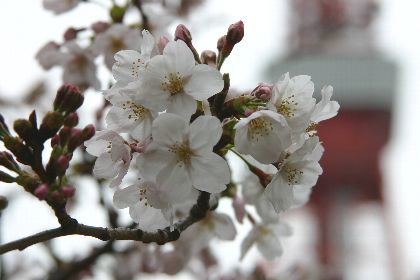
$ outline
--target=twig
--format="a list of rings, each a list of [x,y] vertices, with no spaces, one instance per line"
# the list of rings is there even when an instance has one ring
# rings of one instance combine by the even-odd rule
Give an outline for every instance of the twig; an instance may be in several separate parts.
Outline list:
[[[200,192],[197,202],[191,209],[188,217],[181,221],[175,224],[172,232],[170,227],[154,232],[147,232],[139,229],[119,228],[111,228],[97,227],[81,224],[76,220],[67,215],[69,219],[65,220],[64,225],[62,222],[60,227],[44,231],[0,246],[0,254],[15,250],[23,250],[32,245],[50,240],[58,237],[72,235],[79,235],[90,236],[104,241],[117,240],[127,240],[140,241],[144,243],[150,243],[154,242],[160,245],[177,240],[182,232],[190,226],[205,217],[209,208],[209,202],[210,194],[205,192]]]

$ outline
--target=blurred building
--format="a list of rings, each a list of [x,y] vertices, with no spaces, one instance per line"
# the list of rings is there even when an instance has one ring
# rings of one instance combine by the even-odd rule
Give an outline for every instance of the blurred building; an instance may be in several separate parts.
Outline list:
[[[321,163],[325,171],[314,190],[310,202],[317,219],[319,237],[317,246],[318,262],[326,268],[334,271],[332,278],[341,279],[346,268],[346,241],[351,237],[346,234],[345,218],[355,205],[371,201],[380,202],[381,208],[385,206],[382,188],[379,160],[381,150],[387,142],[390,130],[391,110],[396,82],[397,67],[385,58],[375,49],[374,40],[375,34],[372,23],[378,9],[378,4],[373,0],[291,0],[290,51],[287,57],[282,59],[270,69],[271,80],[276,81],[284,72],[290,72],[291,76],[302,74],[311,75],[316,86],[316,91],[319,99],[320,88],[324,85],[330,84],[334,86],[333,99],[339,101],[341,108],[337,117],[322,123],[319,128],[319,134],[327,149]],[[386,234],[387,243],[385,250],[391,263],[394,248],[390,245],[391,234]]]

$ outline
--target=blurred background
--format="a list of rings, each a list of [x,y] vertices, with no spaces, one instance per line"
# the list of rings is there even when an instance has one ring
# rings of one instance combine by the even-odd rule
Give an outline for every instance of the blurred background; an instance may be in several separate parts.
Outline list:
[[[217,39],[225,33],[228,25],[241,19],[245,24],[245,37],[225,63],[222,70],[230,73],[232,88],[241,91],[250,91],[260,82],[275,83],[283,73],[290,72],[291,76],[306,74],[312,76],[318,97],[322,86],[330,83],[334,88],[333,99],[339,101],[341,107],[338,117],[321,124],[319,133],[326,149],[322,162],[324,172],[315,188],[307,207],[289,212],[286,218],[294,229],[294,235],[284,242],[284,255],[278,262],[266,263],[260,261],[261,267],[283,277],[274,279],[391,279],[420,279],[420,225],[418,217],[420,213],[420,174],[417,170],[420,153],[418,121],[420,117],[420,49],[418,12],[420,8],[420,2],[407,0],[280,0],[240,1],[204,0],[196,4],[187,16],[179,19],[168,18],[169,28],[159,32],[172,34],[177,24],[184,22],[190,29],[195,47],[200,50],[211,48],[215,51]],[[48,98],[37,98],[37,92],[53,92],[60,84],[60,69],[44,72],[34,59],[36,52],[49,40],[60,40],[66,27],[89,25],[94,17],[98,20],[107,20],[107,12],[98,5],[83,4],[75,10],[58,17],[43,9],[40,1],[1,1],[3,13],[0,23],[0,55],[2,63],[0,69],[0,112],[10,120],[29,113],[29,109],[14,109],[22,101],[45,110],[50,106]],[[55,220],[42,218],[49,211],[34,200],[12,186],[0,184],[0,194],[13,198],[1,221],[0,233],[3,243],[55,225]],[[74,215],[88,224],[101,225],[104,215],[92,215],[94,208],[88,201],[96,194],[87,187]],[[227,258],[222,261],[224,269],[251,266],[259,257],[249,258],[239,264],[238,253],[226,253],[226,249],[239,251],[239,243],[233,244],[220,244],[217,256]],[[86,118],[81,118],[83,124],[89,123],[95,110],[101,106],[101,94],[90,89],[86,94]],[[71,237],[55,243],[63,256],[73,257],[84,252],[71,249]],[[49,265],[42,262],[43,252],[34,248],[23,251],[39,261],[40,267]],[[20,253],[12,253],[4,256],[5,263],[13,265],[13,257]],[[110,74],[103,68],[98,72],[106,82]],[[76,240],[89,246],[97,241]]]

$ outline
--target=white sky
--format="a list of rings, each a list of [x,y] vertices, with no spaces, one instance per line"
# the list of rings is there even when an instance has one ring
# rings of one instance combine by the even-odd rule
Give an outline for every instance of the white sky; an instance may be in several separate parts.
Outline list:
[[[381,15],[377,23],[379,48],[399,64],[400,73],[397,96],[394,106],[395,116],[393,123],[393,139],[384,155],[384,166],[386,173],[388,198],[390,205],[390,214],[398,242],[402,249],[399,259],[403,269],[401,273],[406,276],[420,275],[420,224],[417,219],[420,212],[420,176],[418,160],[420,153],[419,137],[420,103],[420,58],[419,19],[420,1],[406,0],[382,0]],[[233,86],[242,89],[252,89],[259,81],[258,71],[263,69],[272,53],[284,50],[286,36],[287,20],[286,0],[269,0],[253,1],[233,0],[229,1],[213,0],[206,12],[193,16],[190,25],[196,47],[200,49],[214,48],[215,42],[220,35],[224,34],[228,25],[240,19],[245,22],[246,34],[244,41],[240,43],[226,63],[223,70],[230,72]],[[64,29],[69,26],[83,26],[92,22],[92,13],[97,14],[97,19],[106,19],[106,12],[94,5],[85,5],[76,11],[57,17],[43,10],[41,6],[41,0],[36,1],[32,0],[14,1],[10,0],[2,3],[2,16],[0,20],[0,58],[2,63],[0,69],[0,95],[12,101],[32,84],[42,78],[53,79],[51,89],[55,88],[59,83],[56,79],[59,75],[59,71],[45,72],[38,66],[34,59],[35,52],[48,40],[60,41]],[[29,213],[20,216],[22,221],[14,221],[15,225],[24,226]],[[42,228],[55,225],[54,221],[38,226]],[[0,193],[10,192],[10,188],[1,186]],[[273,34],[266,32],[268,26],[273,27]],[[36,231],[37,227],[35,219],[32,231]],[[38,203],[35,199],[25,203]],[[22,230],[18,235],[24,235],[26,231]],[[5,235],[10,238],[17,237]]]

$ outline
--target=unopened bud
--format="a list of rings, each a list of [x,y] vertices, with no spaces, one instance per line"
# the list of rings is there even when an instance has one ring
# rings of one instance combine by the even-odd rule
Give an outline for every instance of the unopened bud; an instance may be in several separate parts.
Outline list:
[[[220,37],[217,42],[217,48],[219,52],[220,53],[221,53],[223,48],[226,43],[226,35],[225,35],[221,37]]]
[[[35,189],[34,194],[38,199],[43,200],[48,196],[48,185],[46,184],[41,184]]]
[[[72,130],[72,128],[68,127],[64,127],[59,131],[60,141],[61,145],[64,146],[68,141],[70,137]]]
[[[169,41],[169,39],[164,36],[160,37],[157,43],[157,47],[160,54],[164,53],[163,52],[163,50],[166,46]]]
[[[77,33],[80,31],[74,28],[71,27],[67,29],[63,35],[65,41],[69,41],[73,40],[77,37]]]
[[[75,188],[72,186],[68,185],[61,187],[61,191],[64,197],[66,198],[70,198],[74,196],[75,192]]]
[[[66,117],[64,121],[64,125],[68,127],[75,127],[78,123],[79,120],[78,115],[76,112],[72,112]]]
[[[1,151],[0,154],[0,166],[3,166],[8,169],[12,171],[19,172],[20,170],[20,168],[16,162],[13,157],[9,152],[5,151]]]
[[[0,211],[5,210],[3,209],[7,208],[8,204],[8,201],[6,197],[2,196],[0,196]]]
[[[251,93],[250,95],[254,96],[262,100],[266,101],[270,100],[273,87],[273,85],[268,84],[260,83]]]
[[[67,112],[73,112],[79,108],[83,103],[84,98],[83,97],[79,88],[76,86],[66,84],[62,86],[61,86],[57,92],[56,99],[55,97],[54,104],[54,110],[57,110]]]
[[[54,136],[58,131],[63,124],[63,117],[60,112],[54,111],[52,112],[48,112],[43,119],[41,124],[40,126],[39,133],[42,139],[45,140],[50,138]]]
[[[0,170],[0,182],[11,183],[16,182],[16,179],[10,175]]]
[[[244,25],[242,21],[238,21],[237,23],[231,24],[228,30],[226,38],[227,43],[230,44],[234,45],[238,43],[243,39],[244,35]]]
[[[97,34],[101,33],[105,31],[109,28],[109,23],[101,21],[100,21],[93,23],[91,26],[92,30]]]
[[[78,146],[82,144],[84,140],[83,141],[82,135],[82,131],[79,129],[74,128],[74,129],[71,130],[71,134],[69,138],[68,144],[68,148],[69,152],[73,152]]]
[[[216,53],[210,50],[206,50],[201,53],[201,61],[205,64],[212,66],[216,65],[216,61],[217,57]]]
[[[5,136],[9,136],[10,134],[7,126],[2,115],[0,113],[0,140],[2,140]]]
[[[55,135],[51,138],[51,147],[53,147],[59,144],[60,142],[60,136],[57,134]]]
[[[83,141],[86,141],[90,139],[95,135],[96,131],[94,125],[90,124],[89,123],[82,131],[82,137]]]
[[[29,121],[25,119],[19,119],[15,121],[13,125],[14,129],[19,136],[27,143],[28,143],[32,144],[37,138],[37,133],[35,129]]]
[[[60,155],[57,160],[56,163],[56,169],[59,175],[64,175],[66,171],[69,166],[69,160],[66,156],[62,155]]]
[[[190,32],[186,26],[182,24],[179,24],[176,28],[174,36],[174,39],[175,41],[180,40],[184,41],[187,45],[190,45],[192,41],[192,37]]]
[[[33,163],[33,153],[22,141],[22,140],[16,137],[6,137],[3,141],[5,145],[6,148],[14,154],[17,160],[23,164],[30,165]]]

